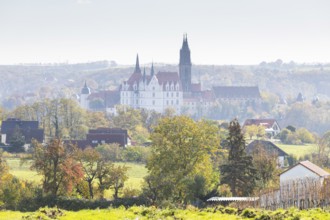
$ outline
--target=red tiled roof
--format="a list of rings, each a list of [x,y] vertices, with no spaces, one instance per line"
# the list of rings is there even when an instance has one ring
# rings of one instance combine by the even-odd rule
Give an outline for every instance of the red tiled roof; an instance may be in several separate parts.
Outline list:
[[[329,173],[318,166],[314,164],[307,160],[305,161],[299,162],[299,164],[303,165],[303,166],[320,176],[321,176],[321,177],[330,175]]]
[[[169,82],[180,83],[180,79],[178,73],[176,72],[158,72],[156,76],[158,80],[159,84],[163,84],[167,82]]]
[[[191,91],[194,92],[201,92],[201,83],[192,83],[191,86]]]
[[[142,74],[140,73],[133,73],[127,81],[127,83],[131,86],[136,82],[137,84],[142,77]]]
[[[261,125],[267,128],[271,128],[276,121],[275,119],[246,119],[243,125],[243,127],[253,125],[257,125],[257,126]]]
[[[202,97],[204,101],[211,101],[211,102],[215,100],[215,97],[213,91],[209,90],[204,90],[206,91],[202,91]]]
[[[288,169],[280,174],[281,175],[286,172],[290,170],[299,165],[302,165],[303,166],[314,173],[321,177],[325,177],[330,175],[329,173],[318,166],[314,164],[307,160],[306,161],[302,161],[298,163],[292,167]]]

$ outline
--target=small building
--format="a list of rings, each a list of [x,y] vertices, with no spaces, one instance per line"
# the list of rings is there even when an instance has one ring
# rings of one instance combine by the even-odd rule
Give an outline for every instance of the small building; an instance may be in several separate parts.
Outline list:
[[[259,126],[263,126],[265,127],[265,131],[268,136],[273,137],[280,133],[281,130],[279,125],[275,119],[246,119],[243,125],[243,130],[244,128],[244,127],[254,125]]]
[[[330,190],[329,185],[330,183],[329,178],[330,174],[318,166],[314,164],[309,161],[301,161],[292,167],[288,169],[280,174],[280,187],[279,189],[267,191],[260,195],[260,207],[270,209],[284,208],[288,208],[294,206],[301,209],[312,208],[323,206],[328,206],[330,203]]]
[[[329,173],[318,166],[306,160],[307,161],[302,161],[285,171],[280,174],[280,185],[284,184],[289,181],[300,179],[300,180],[307,179],[316,179],[320,181],[321,182],[323,182],[325,178],[329,177]]]
[[[285,167],[285,158],[289,156],[289,155],[273,143],[270,141],[258,140],[254,140],[249,144],[247,145],[246,150],[248,154],[252,154],[254,150],[258,146],[263,148],[268,154],[273,155],[277,155],[278,158],[277,161],[278,166],[282,168]]]
[[[43,129],[39,129],[39,122],[37,121],[23,121],[19,119],[15,118],[8,118],[7,120],[3,121],[2,120],[1,129],[1,142],[5,144],[8,144],[12,138],[15,131],[19,131],[22,135],[24,137],[25,141],[26,144],[30,144],[32,140],[33,139],[34,139],[41,143],[44,139],[44,131]]]
[[[98,128],[96,129],[90,129],[87,135],[85,140],[66,140],[65,143],[69,143],[76,144],[79,148],[83,149],[89,146],[91,147],[95,147],[102,144],[110,144],[117,143],[122,147],[130,146],[131,145],[131,141],[128,135],[127,130],[118,128]]]

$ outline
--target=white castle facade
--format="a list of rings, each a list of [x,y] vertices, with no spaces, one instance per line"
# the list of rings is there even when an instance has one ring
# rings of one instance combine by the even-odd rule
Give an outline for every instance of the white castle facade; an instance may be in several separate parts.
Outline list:
[[[178,114],[203,115],[217,102],[226,101],[239,101],[256,100],[260,99],[260,95],[258,87],[243,87],[221,86],[213,87],[212,90],[202,90],[201,83],[192,83],[192,77],[191,72],[192,66],[187,37],[184,35],[182,47],[180,50],[179,72],[157,72],[156,74],[152,63],[150,74],[146,74],[145,68],[142,72],[139,63],[139,58],[137,55],[135,69],[130,78],[122,83],[116,91],[104,91],[92,94],[86,83],[81,92],[80,101],[81,106],[87,109],[96,110],[89,105],[94,96],[104,100],[104,109],[110,113],[115,113],[115,109],[116,105],[122,105],[131,107],[135,109],[144,109],[156,111],[160,113],[164,113],[166,109],[173,109]]]

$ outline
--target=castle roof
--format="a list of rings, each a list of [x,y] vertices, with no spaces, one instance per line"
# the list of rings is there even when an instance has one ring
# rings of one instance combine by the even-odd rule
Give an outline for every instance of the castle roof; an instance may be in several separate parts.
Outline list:
[[[250,98],[257,99],[261,98],[259,90],[260,89],[256,86],[214,86],[213,89],[216,98],[223,99],[248,99]]]

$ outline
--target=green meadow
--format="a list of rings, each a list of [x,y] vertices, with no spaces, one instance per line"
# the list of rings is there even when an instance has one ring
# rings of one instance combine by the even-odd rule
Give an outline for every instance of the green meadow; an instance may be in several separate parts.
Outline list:
[[[22,165],[19,158],[6,158],[6,160],[10,168],[10,173],[15,176],[22,180],[26,180],[31,181],[38,183],[42,182],[41,181],[41,176],[37,174],[37,172],[33,170],[30,169],[31,161],[27,161],[23,164]],[[125,165],[129,167],[128,174],[129,179],[126,181],[125,186],[127,188],[140,190],[142,185],[143,179],[147,174],[147,169],[146,169],[144,164],[132,163],[114,163],[117,165]],[[111,192],[105,194],[109,196],[110,197],[111,196]]]
[[[306,155],[308,155],[317,152],[317,145],[313,144],[295,145],[289,145],[274,143],[279,147],[285,152],[290,155],[292,155],[296,157],[297,159],[302,158]]]

